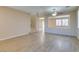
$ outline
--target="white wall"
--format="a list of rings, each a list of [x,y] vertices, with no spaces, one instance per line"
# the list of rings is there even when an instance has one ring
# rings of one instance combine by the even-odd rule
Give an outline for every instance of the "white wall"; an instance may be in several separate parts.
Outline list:
[[[78,33],[77,37],[79,40],[79,28],[78,30],[77,34]]]
[[[38,16],[36,22],[36,27],[37,31],[41,31],[41,21]]]
[[[78,29],[77,33],[77,37],[79,40],[79,9],[78,7],[77,17],[78,17],[77,21],[78,19],[77,25],[77,29]]]
[[[30,16],[27,14],[23,12],[12,9],[5,7],[0,7],[0,40],[8,39],[14,37],[22,35],[29,34],[30,30],[31,30],[30,25]]]
[[[66,14],[68,15],[69,14],[70,16],[70,27],[66,28],[51,28],[53,29],[49,28],[48,29],[48,25],[47,22],[48,24],[48,19],[46,19],[45,24],[45,32],[58,34],[68,35],[72,36],[76,36],[77,35],[76,30],[77,32],[77,22],[76,15],[76,11],[73,12]]]

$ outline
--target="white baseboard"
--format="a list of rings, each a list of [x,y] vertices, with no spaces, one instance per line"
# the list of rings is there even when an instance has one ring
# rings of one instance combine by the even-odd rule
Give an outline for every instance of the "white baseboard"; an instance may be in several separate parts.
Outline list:
[[[24,33],[22,34],[16,35],[4,38],[0,39],[1,40],[5,40],[9,39],[14,38],[25,35],[28,35],[30,33],[26,34],[28,33]]]

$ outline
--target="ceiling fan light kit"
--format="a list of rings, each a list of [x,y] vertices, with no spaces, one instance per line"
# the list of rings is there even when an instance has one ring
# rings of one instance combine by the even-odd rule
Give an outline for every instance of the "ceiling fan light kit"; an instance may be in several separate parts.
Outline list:
[[[57,14],[56,9],[53,9],[53,11],[52,16],[56,16]]]

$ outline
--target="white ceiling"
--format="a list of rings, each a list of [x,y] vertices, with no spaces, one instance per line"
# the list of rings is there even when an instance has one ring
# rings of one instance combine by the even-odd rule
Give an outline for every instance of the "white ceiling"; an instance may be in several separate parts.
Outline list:
[[[75,6],[10,6],[8,7],[12,8],[22,11],[32,14],[40,13],[41,14],[46,14],[44,13],[49,14],[51,14],[53,12],[52,9],[57,9],[55,10],[59,13],[64,13],[73,11],[77,9],[77,7]]]

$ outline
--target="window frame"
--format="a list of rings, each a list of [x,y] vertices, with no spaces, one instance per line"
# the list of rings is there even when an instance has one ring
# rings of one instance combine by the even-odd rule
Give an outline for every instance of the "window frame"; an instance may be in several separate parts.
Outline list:
[[[61,22],[61,26],[57,26],[57,25],[55,26],[59,28],[64,27],[70,27],[70,16],[66,16],[68,17],[59,17],[55,19],[57,20],[58,19],[63,20],[64,19],[68,19],[68,26],[63,26],[62,24],[62,20]]]

